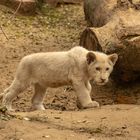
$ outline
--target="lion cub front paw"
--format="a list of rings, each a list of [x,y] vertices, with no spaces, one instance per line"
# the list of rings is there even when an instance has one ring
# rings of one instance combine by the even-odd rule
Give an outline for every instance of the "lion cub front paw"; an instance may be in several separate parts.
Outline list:
[[[96,108],[100,107],[99,103],[95,101],[92,101],[92,102],[88,104],[85,106],[83,107],[86,108]]]

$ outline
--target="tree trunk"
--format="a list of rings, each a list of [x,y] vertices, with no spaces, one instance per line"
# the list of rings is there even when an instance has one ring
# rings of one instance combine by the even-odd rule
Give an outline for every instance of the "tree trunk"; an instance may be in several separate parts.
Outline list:
[[[93,50],[102,51],[108,54],[113,53],[118,53],[119,57],[119,59],[116,65],[114,72],[112,76],[116,81],[129,82],[137,80],[140,78],[140,1],[132,0],[85,0],[84,4],[85,18],[87,21],[89,26],[93,26],[86,29],[85,29],[81,36],[80,43],[80,45],[90,50]]]

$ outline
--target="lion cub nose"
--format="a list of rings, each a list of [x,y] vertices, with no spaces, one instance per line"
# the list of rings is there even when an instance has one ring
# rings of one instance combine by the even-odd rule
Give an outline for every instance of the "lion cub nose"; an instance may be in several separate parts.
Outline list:
[[[106,79],[105,78],[101,78],[101,81],[102,83],[105,82]]]

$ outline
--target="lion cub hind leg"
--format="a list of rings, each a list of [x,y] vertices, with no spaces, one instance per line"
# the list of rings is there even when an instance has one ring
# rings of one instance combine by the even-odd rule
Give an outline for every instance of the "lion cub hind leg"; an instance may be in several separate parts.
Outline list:
[[[12,107],[12,102],[15,97],[20,93],[22,92],[29,86],[28,81],[24,82],[26,81],[21,81],[15,78],[13,82],[10,86],[10,87],[5,90],[3,96],[3,101],[2,102],[3,106],[5,106],[6,107],[8,111],[14,111],[14,109]]]
[[[45,89],[44,87],[39,85],[40,84],[35,84],[34,87],[34,91],[35,91],[34,95],[32,99],[32,105],[31,110],[45,110],[44,106],[43,105],[43,100],[45,96],[46,91],[46,87]]]
[[[77,81],[74,85],[73,83],[73,86],[75,90],[79,100],[83,108],[92,108],[99,107],[99,103],[95,101],[92,101],[91,97],[90,96],[90,90],[86,88],[85,84],[81,82],[77,83]]]

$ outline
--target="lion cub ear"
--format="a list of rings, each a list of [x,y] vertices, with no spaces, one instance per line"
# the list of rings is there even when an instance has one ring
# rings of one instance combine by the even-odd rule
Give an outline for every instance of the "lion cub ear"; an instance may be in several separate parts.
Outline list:
[[[118,54],[114,53],[115,54],[112,54],[108,56],[109,60],[113,63],[114,66],[115,64],[118,59]]]
[[[95,61],[96,57],[94,53],[92,52],[88,52],[86,57],[87,59],[87,64],[89,64],[94,61]]]

